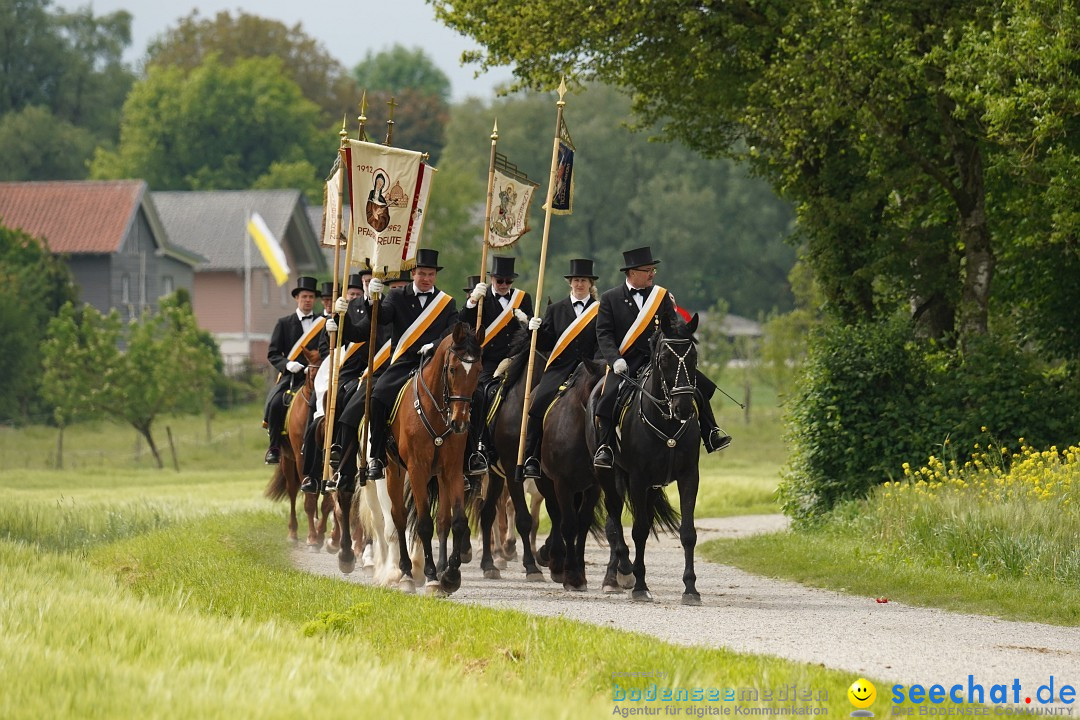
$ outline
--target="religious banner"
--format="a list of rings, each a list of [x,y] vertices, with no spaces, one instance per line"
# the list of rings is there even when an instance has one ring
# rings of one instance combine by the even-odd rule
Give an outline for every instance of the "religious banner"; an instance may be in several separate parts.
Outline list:
[[[404,248],[402,252],[403,266],[412,267],[420,241],[431,185],[436,169],[425,163],[421,163],[421,177],[419,187],[414,204]]]
[[[565,121],[561,119],[559,127],[557,159],[554,190],[552,197],[552,214],[570,215],[572,211],[573,179],[573,171],[575,148],[570,137]]]
[[[343,180],[343,175],[339,161],[335,166],[325,184],[324,191],[322,225],[322,229],[320,241],[323,247],[333,247],[337,245],[344,247],[346,238],[340,229],[345,220],[342,216],[341,197],[341,184]]]
[[[372,268],[380,275],[392,274],[413,268],[417,243],[409,238],[425,174],[420,153],[357,140],[349,140],[346,152],[349,172],[351,224],[354,248],[353,258],[359,262],[368,260]]]
[[[514,165],[510,164],[505,156],[497,153],[495,157],[492,206],[488,239],[488,245],[493,248],[506,248],[530,230],[528,219],[533,194],[538,185],[532,181]]]

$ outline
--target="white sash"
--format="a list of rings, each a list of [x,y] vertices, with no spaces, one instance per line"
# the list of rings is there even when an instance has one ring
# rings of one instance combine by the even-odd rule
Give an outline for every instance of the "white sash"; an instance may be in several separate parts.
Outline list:
[[[400,356],[410,349],[449,303],[453,299],[443,291],[440,291],[428,301],[424,310],[406,330],[402,336],[393,354],[392,362],[396,362]]]
[[[366,341],[360,341],[356,342],[352,342],[339,352],[338,366],[339,370],[344,364],[349,359],[364,346],[366,345]]]
[[[620,355],[624,355],[627,351],[631,347],[651,321],[667,293],[665,288],[654,285],[650,294],[644,301],[634,322],[620,343],[619,350]]]
[[[518,289],[512,289],[511,296],[508,305],[492,322],[485,330],[485,338],[482,347],[487,345],[489,341],[495,337],[509,322],[510,318],[513,317],[514,310],[518,309],[523,301],[525,293]],[[498,302],[498,298],[494,299]]]
[[[595,320],[598,314],[599,302],[594,302],[589,306],[564,331],[558,339],[552,351],[545,368],[550,367],[555,360],[570,344],[576,337],[587,325]]]

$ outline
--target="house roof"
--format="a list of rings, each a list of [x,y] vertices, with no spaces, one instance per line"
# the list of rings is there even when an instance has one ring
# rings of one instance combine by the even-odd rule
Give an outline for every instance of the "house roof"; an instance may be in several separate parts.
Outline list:
[[[164,191],[152,193],[154,202],[171,239],[177,244],[206,258],[199,270],[242,270],[245,266],[245,244],[249,242],[246,227],[251,213],[256,212],[263,218],[271,232],[284,248],[293,272],[322,273],[326,272],[326,261],[320,250],[315,230],[308,217],[307,205],[299,189],[275,190]],[[253,245],[250,250],[250,262],[252,268],[266,268],[266,263]]]
[[[112,181],[61,181],[0,183],[0,223],[45,240],[51,252],[69,254],[110,254],[118,252],[136,220],[140,209],[144,212],[159,250],[164,254],[191,265],[201,261],[202,257],[171,245],[150,198],[146,182],[141,180],[116,180]]]

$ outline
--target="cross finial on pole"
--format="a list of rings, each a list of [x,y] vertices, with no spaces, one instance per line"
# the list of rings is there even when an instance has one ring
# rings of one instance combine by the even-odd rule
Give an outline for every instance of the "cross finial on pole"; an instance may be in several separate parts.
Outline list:
[[[394,122],[393,118],[394,110],[397,105],[395,98],[392,96],[390,100],[387,103],[390,109],[389,112],[389,116],[387,122],[387,134],[385,144],[388,146],[392,144],[392,138]]]

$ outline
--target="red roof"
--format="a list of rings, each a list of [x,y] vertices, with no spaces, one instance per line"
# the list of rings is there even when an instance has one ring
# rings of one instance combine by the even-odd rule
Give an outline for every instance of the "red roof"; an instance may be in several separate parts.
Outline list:
[[[116,181],[75,181],[0,183],[0,224],[10,228],[18,228],[33,236],[44,238],[53,253],[99,253],[110,254],[118,251],[137,210],[146,186],[142,180],[120,180]]]

